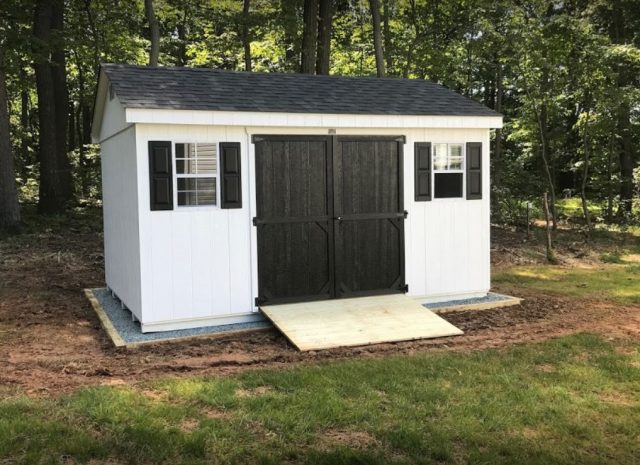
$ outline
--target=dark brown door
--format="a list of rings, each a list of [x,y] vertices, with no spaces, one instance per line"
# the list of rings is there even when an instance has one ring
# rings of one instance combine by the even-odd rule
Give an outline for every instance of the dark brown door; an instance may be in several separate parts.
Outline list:
[[[397,138],[372,138],[324,136],[254,136],[255,154],[257,217],[253,220],[257,228],[259,302],[289,302],[394,292],[401,292],[404,288],[404,219],[402,197],[402,140]]]
[[[254,222],[257,228],[259,299],[266,302],[299,301],[330,298],[334,296],[333,267],[333,206],[331,202],[331,147],[329,138],[309,136],[255,136],[255,150],[257,216]]]
[[[404,291],[404,219],[402,173],[402,156],[403,140],[396,138],[347,137],[339,136],[334,145],[334,208],[336,220],[334,224],[335,237],[336,285],[336,296],[340,297],[397,292]]]

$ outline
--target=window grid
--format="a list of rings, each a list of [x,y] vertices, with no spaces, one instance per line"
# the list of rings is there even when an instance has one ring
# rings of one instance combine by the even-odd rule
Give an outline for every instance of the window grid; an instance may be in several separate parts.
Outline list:
[[[177,204],[179,207],[212,206],[217,205],[217,145],[213,143],[189,143],[179,142],[175,143],[176,185]]]
[[[435,143],[433,146],[433,172],[451,172],[464,173],[465,168],[464,151],[464,144],[458,143],[453,144],[449,143]],[[451,160],[452,156],[451,151],[452,148],[459,148],[459,155],[454,155],[453,157],[459,158],[459,168],[451,168],[452,163]],[[445,152],[443,159],[446,160],[444,168],[439,168],[437,167],[443,163],[438,163],[438,148],[444,148]]]

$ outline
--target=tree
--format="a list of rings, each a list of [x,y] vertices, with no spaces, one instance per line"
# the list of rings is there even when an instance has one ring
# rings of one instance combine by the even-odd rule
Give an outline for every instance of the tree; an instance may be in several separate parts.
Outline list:
[[[17,227],[20,222],[20,212],[17,193],[15,171],[15,166],[10,137],[10,129],[8,107],[8,98],[6,86],[5,60],[4,43],[0,43],[0,228],[5,228],[9,229]]]
[[[242,41],[243,43],[245,71],[252,71],[251,52],[251,43],[249,35],[250,11],[250,0],[243,0],[242,27]]]
[[[40,180],[39,191],[39,210],[44,213],[61,212],[72,196],[70,165],[66,149],[67,137],[68,106],[62,29],[63,19],[63,0],[38,0],[35,5],[33,35],[34,67],[38,99]]]
[[[330,64],[330,53],[333,15],[333,0],[320,0],[319,13],[320,19],[318,23],[317,57],[316,62],[316,74],[326,75],[329,74]]]
[[[302,43],[301,68],[301,73],[312,74],[314,73],[316,62],[316,45],[318,26],[318,0],[304,0],[304,10],[303,14],[304,24]]]
[[[384,60],[384,55],[382,47],[381,21],[379,0],[370,0],[370,6],[372,18],[374,48],[375,54],[377,77],[385,77]]]
[[[150,32],[150,40],[151,42],[149,54],[149,66],[157,66],[159,58],[160,37],[159,28],[159,23],[156,17],[154,9],[153,0],[144,0],[145,12]]]

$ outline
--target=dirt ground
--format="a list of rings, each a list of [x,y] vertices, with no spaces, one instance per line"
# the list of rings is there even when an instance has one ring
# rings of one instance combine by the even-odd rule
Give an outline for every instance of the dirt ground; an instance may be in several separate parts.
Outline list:
[[[96,228],[81,227],[40,233],[32,233],[0,241],[0,389],[5,392],[15,390],[38,396],[70,392],[82,386],[106,384],[127,384],[156,378],[230,374],[256,367],[285,367],[293,364],[351,357],[377,357],[392,353],[412,353],[434,350],[466,351],[505,346],[584,331],[600,333],[607,337],[640,340],[640,308],[621,306],[597,300],[571,300],[505,287],[496,290],[525,298],[522,305],[502,309],[445,314],[445,318],[466,332],[463,336],[304,353],[299,352],[274,330],[221,338],[144,346],[136,349],[117,349],[112,346],[82,292],[82,288],[103,286],[102,239]],[[524,260],[537,261],[536,253],[522,254],[522,234],[514,232],[500,231],[494,234],[492,261],[497,268]],[[573,252],[569,245],[564,260],[589,259]]]

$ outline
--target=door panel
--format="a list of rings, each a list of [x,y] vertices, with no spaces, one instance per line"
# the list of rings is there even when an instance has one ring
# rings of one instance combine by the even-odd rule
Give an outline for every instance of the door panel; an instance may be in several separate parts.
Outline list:
[[[402,175],[402,141],[396,138],[338,137],[334,145],[334,207],[336,219],[334,223],[336,259],[336,297],[342,297],[369,294],[400,292],[404,291],[404,221]]]
[[[349,220],[343,221],[337,227],[336,241],[337,261],[339,265],[337,296],[356,295],[362,293],[377,293],[400,292],[402,284],[402,265],[400,255],[401,236],[402,232],[400,226],[404,219],[379,219]]]
[[[277,302],[333,298],[333,232],[331,228],[332,212],[329,171],[331,166],[329,139],[325,137],[265,137],[256,141],[256,196],[257,204],[259,299]]]

